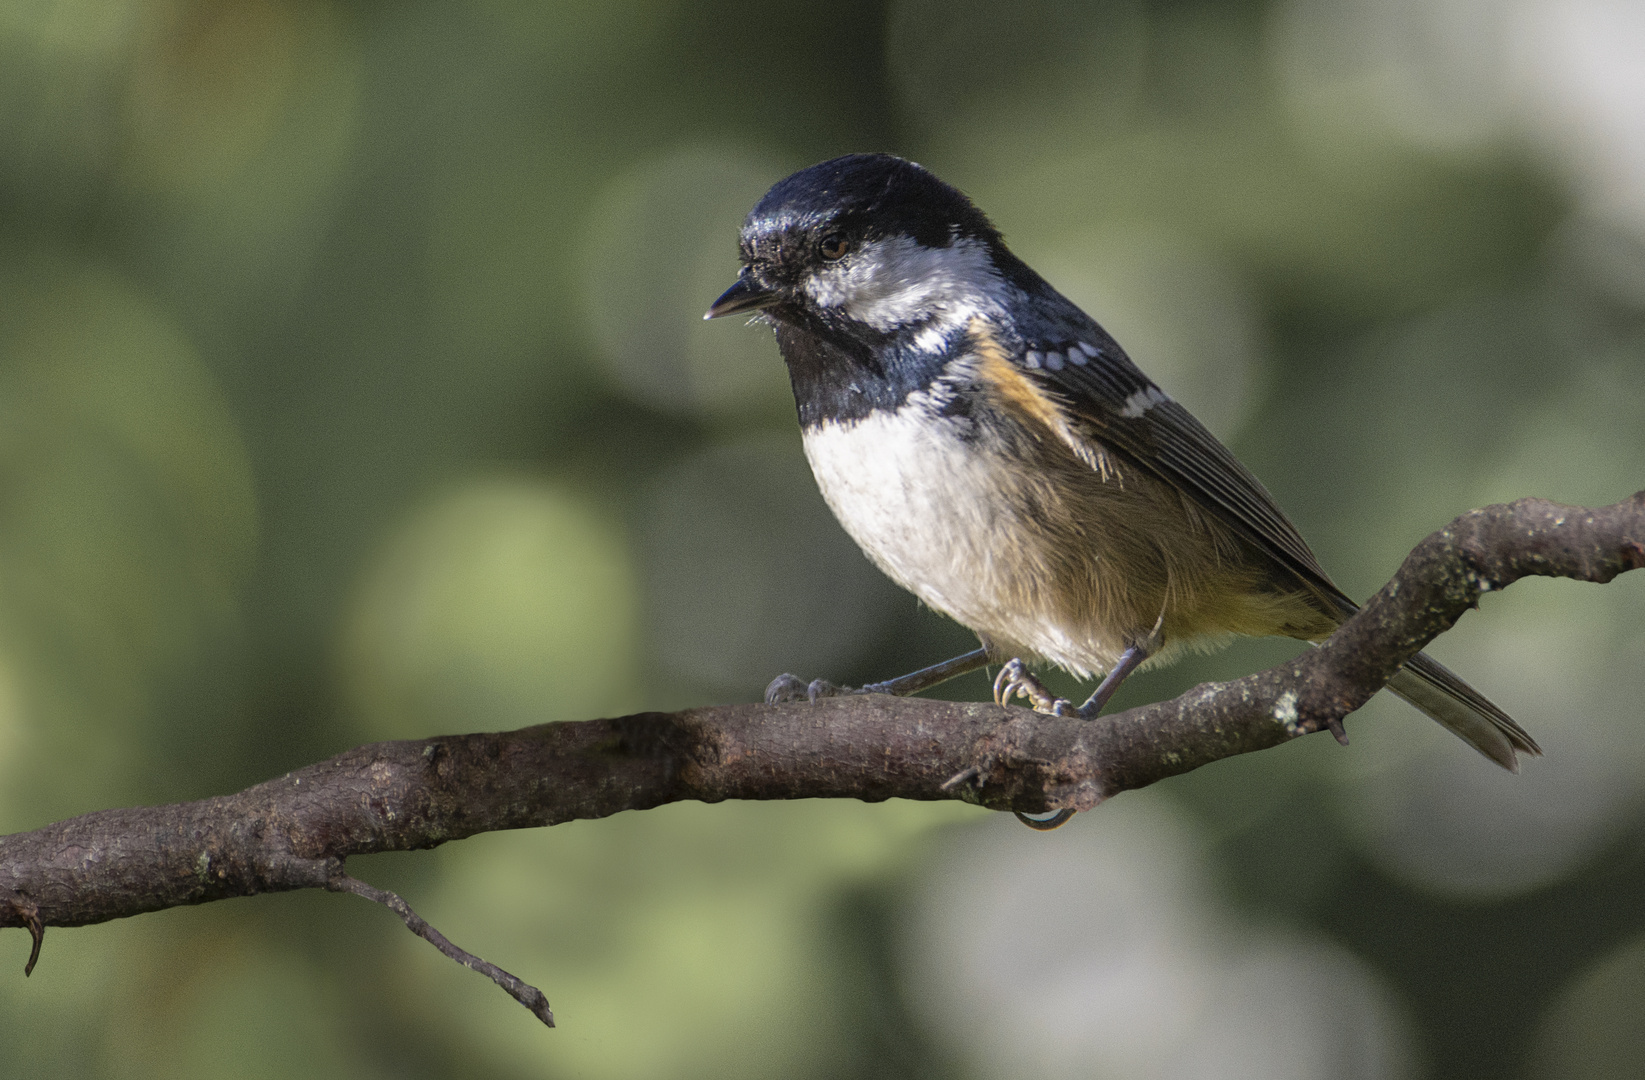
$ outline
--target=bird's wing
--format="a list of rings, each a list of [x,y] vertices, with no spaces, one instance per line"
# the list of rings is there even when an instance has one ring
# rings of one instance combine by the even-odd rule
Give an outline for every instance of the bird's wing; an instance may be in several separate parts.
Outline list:
[[[1027,330],[1021,351],[1007,351],[1001,338],[980,335],[979,352],[1011,363],[1013,372],[1042,395],[1044,412],[1061,438],[1075,441],[1074,451],[1085,460],[1101,462],[1110,454],[1171,484],[1298,576],[1298,580],[1346,618],[1359,607],[1331,581],[1302,537],[1260,482],[1200,422],[1147,378],[1095,322],[1046,286],[1051,302],[1037,308],[1050,316]],[[1425,654],[1417,654],[1390,681],[1389,688],[1506,768],[1517,772],[1515,750],[1540,755],[1537,743],[1502,710]]]
[[[1333,583],[1307,544],[1264,486],[1196,418],[1143,374],[1104,330],[1059,295],[1068,315],[1054,323],[1028,329],[1025,348],[1014,357],[1023,375],[1054,398],[1068,422],[1065,429],[1072,437],[1091,439],[1096,445],[1089,457],[1106,452],[1169,483],[1297,575],[1301,582],[1346,615],[1358,606]]]

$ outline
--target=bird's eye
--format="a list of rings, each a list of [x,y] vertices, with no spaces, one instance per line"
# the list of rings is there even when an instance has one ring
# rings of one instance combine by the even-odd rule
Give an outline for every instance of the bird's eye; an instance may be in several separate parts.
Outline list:
[[[819,251],[824,260],[831,261],[836,261],[843,257],[849,249],[849,242],[841,235],[836,233],[825,236],[819,243]]]

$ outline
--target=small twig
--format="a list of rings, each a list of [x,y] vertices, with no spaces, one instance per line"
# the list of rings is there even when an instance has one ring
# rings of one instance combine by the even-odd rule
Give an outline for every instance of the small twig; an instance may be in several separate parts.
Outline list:
[[[412,932],[430,943],[444,955],[470,969],[487,976],[551,1029],[556,1025],[548,1000],[542,991],[483,959],[458,947],[414,912],[402,897],[392,892],[376,888],[339,870],[331,876],[326,887],[331,891],[352,893],[387,907],[398,915]]]

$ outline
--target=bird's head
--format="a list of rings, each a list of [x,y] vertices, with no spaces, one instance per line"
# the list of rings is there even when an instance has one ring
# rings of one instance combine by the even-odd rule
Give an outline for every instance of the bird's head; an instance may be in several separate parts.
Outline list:
[[[757,311],[770,321],[837,340],[874,341],[909,333],[935,341],[991,305],[1004,286],[999,259],[1008,258],[997,231],[967,197],[916,164],[887,154],[855,154],[814,165],[777,183],[751,211],[740,233],[740,253],[743,266],[736,282],[710,307],[705,319]]]

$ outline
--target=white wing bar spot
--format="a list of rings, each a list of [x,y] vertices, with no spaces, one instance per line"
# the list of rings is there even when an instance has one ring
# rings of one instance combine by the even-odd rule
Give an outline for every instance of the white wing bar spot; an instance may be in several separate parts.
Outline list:
[[[1133,392],[1127,399],[1120,411],[1121,416],[1132,419],[1141,418],[1149,409],[1172,399],[1157,387],[1151,385],[1143,389]]]

